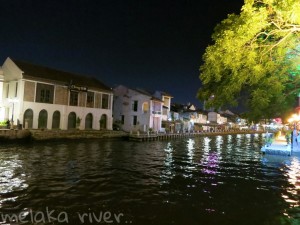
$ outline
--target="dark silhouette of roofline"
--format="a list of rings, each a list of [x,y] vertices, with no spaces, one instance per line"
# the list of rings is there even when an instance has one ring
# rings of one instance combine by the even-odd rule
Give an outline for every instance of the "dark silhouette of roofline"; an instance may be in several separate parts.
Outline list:
[[[55,81],[62,84],[69,85],[71,84],[81,86],[87,87],[88,89],[92,88],[93,89],[103,90],[107,92],[112,92],[112,89],[96,78],[63,71],[51,68],[44,66],[38,65],[23,61],[19,60],[12,59],[12,60],[19,68],[19,69],[23,71],[23,78],[28,79],[36,78],[45,81]]]

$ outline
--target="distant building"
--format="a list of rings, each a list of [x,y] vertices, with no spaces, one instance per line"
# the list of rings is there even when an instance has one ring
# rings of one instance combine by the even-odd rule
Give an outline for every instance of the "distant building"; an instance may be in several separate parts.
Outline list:
[[[171,106],[171,101],[173,97],[169,94],[165,92],[161,91],[155,91],[154,94],[155,97],[161,100],[162,100],[163,104],[162,119],[164,121],[170,121],[172,120],[172,116],[170,112]]]
[[[222,116],[222,115],[216,112],[208,112],[208,118],[207,118],[210,123],[221,124],[226,124],[227,122],[227,118]]]
[[[161,127],[162,120],[163,102],[162,100],[154,96],[149,92],[142,89],[135,89],[126,87],[122,85],[118,85],[114,90],[114,108],[113,112],[114,118],[114,123],[120,124],[121,128],[125,131],[139,131],[146,132],[150,130],[159,132],[162,130]]]
[[[176,104],[172,104],[172,112],[177,112],[178,114],[178,120],[176,121],[175,128],[175,132],[184,132],[188,131],[189,132],[194,131],[203,130],[203,124],[206,125],[207,117],[206,115],[201,112],[201,110],[197,109],[196,108],[193,104],[189,103],[185,104],[178,104],[174,103]]]
[[[14,60],[7,58],[0,70],[0,107],[1,116],[0,120],[11,120],[12,125],[18,125],[30,129],[101,129],[112,129],[112,110],[113,92],[110,88],[97,79],[57,70],[25,62]]]

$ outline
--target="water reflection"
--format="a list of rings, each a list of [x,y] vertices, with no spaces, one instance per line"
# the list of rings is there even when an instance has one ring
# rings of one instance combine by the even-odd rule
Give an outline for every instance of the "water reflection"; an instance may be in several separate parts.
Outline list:
[[[299,198],[300,192],[300,166],[299,157],[292,157],[290,162],[286,165],[286,170],[285,168],[287,180],[290,184],[291,185],[287,187],[286,191],[287,192],[282,194],[282,198],[286,201],[289,206],[289,209],[285,210],[284,215],[288,217],[289,218],[296,218],[300,219],[300,206],[299,208],[300,202],[300,196]]]
[[[26,182],[26,176],[28,176],[24,173],[23,168],[22,161],[18,159],[18,155],[17,154],[9,156],[9,158],[5,158],[6,154],[4,151],[4,153],[0,153],[0,208],[2,208],[4,203],[15,202],[18,198],[20,196],[15,196],[14,193],[16,193],[26,189],[29,186]]]
[[[166,183],[172,179],[175,175],[174,168],[173,162],[174,164],[173,153],[174,149],[173,148],[171,142],[168,142],[166,147],[164,148],[165,156],[164,165],[164,169],[162,171],[162,176],[161,174],[162,182],[162,183]]]
[[[187,144],[188,158],[190,161],[190,163],[193,163],[193,159],[195,152],[194,154],[195,149],[194,144],[195,146],[195,140],[193,139],[188,139]]]
[[[288,173],[288,181],[293,185],[296,190],[299,190],[300,188],[300,167],[299,158],[293,157],[290,164],[288,165],[287,166],[288,170],[287,175]]]
[[[284,225],[275,218],[279,213],[295,218],[299,212],[299,157],[284,158],[280,161],[261,155],[259,147],[262,139],[260,135],[230,135],[222,136],[199,137],[140,143],[115,140],[95,140],[87,141],[47,143],[22,146],[17,152],[12,148],[0,151],[0,207],[7,212],[23,211],[23,212],[43,210],[47,207],[60,211],[67,211],[69,216],[73,216],[73,224],[79,224],[77,212],[107,211],[123,213],[131,224],[169,224],[180,225],[184,224],[227,225],[235,224],[242,225],[254,224],[259,225],[271,224]]]
[[[212,175],[216,175],[217,173],[219,163],[220,153],[224,143],[223,136],[215,136],[217,137],[210,138],[206,137],[204,142],[204,146],[203,151],[204,149],[203,155],[201,160],[202,172],[205,174]]]
[[[289,222],[293,223],[294,219],[300,219],[300,180],[300,162],[299,155],[295,154],[289,157],[287,156],[275,156],[267,155],[262,158],[262,163],[266,166],[273,168],[273,171],[275,172],[276,167],[280,172],[282,172],[285,177],[285,179],[288,183],[285,189],[282,190],[281,195],[282,199],[285,201],[288,206],[283,212],[283,215],[287,218]]]
[[[217,171],[219,162],[218,157],[218,153],[216,152],[210,152],[204,159],[203,157],[202,165],[204,165],[204,169],[203,167],[202,172],[205,174],[213,175],[217,174]]]
[[[223,142],[223,136],[217,136],[215,142],[216,146],[215,146],[217,150],[220,150],[222,148]]]
[[[206,153],[210,150],[210,143],[212,139],[209,137],[204,137],[203,151]]]

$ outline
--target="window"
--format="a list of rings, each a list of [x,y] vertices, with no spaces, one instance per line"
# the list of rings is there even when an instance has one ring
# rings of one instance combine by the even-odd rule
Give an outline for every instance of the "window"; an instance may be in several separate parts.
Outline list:
[[[170,105],[170,98],[166,97],[165,96],[163,100],[164,102],[164,106],[169,107]]]
[[[152,108],[152,109],[153,112],[151,113],[156,114],[161,114],[161,103],[155,102],[154,101]]]
[[[69,105],[73,106],[77,106],[78,104],[78,92],[70,91],[70,101]]]
[[[148,102],[144,102],[143,105],[142,109],[143,107],[142,111],[143,109],[143,113],[147,113],[149,110],[149,106]]]
[[[48,90],[42,89],[40,92],[40,100],[39,102],[49,103],[50,101],[50,90]]]
[[[133,125],[137,125],[137,116],[133,116]]]
[[[88,92],[87,95],[87,107],[94,107],[94,92]]]
[[[124,125],[125,118],[124,115],[121,115],[121,124]]]
[[[17,97],[18,87],[18,82],[16,82],[15,91],[15,97]]]
[[[108,109],[109,107],[109,95],[107,94],[102,94],[102,108],[104,109]]]
[[[38,119],[38,128],[40,129],[47,128],[48,113],[47,111],[43,109],[43,110],[40,111]]]
[[[9,84],[7,84],[6,94],[6,98],[10,97],[9,96]]]
[[[36,102],[45,103],[53,103],[54,90],[54,86],[52,85],[38,83],[37,85],[36,92]]]
[[[138,101],[134,101],[132,105],[132,110],[136,112],[138,108]]]

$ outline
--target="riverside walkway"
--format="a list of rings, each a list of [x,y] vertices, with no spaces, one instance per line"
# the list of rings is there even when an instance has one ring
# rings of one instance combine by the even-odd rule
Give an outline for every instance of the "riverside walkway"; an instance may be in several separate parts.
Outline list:
[[[266,145],[261,148],[261,152],[264,154],[279,155],[285,155],[290,156],[292,153],[292,148],[291,144],[287,144],[286,140],[284,136],[280,136],[276,138],[270,145]]]
[[[196,132],[176,133],[154,133],[150,134],[146,133],[142,133],[129,134],[129,140],[132,141],[149,141],[162,140],[173,139],[189,137],[202,136],[214,136],[219,135],[238,134],[249,134],[264,133],[264,131],[244,130],[229,130],[227,131],[207,132]]]
[[[211,132],[197,132],[175,133],[154,133],[150,134],[144,133],[134,133],[132,134],[124,131],[106,130],[58,130],[36,129],[24,130],[10,129],[0,129],[0,141],[9,141],[9,142],[18,140],[41,141],[49,140],[76,139],[91,139],[120,138],[125,139],[131,141],[149,141],[164,140],[182,138],[188,137],[203,136],[211,136],[233,134],[247,134],[264,133],[264,131],[242,130],[234,130]]]

